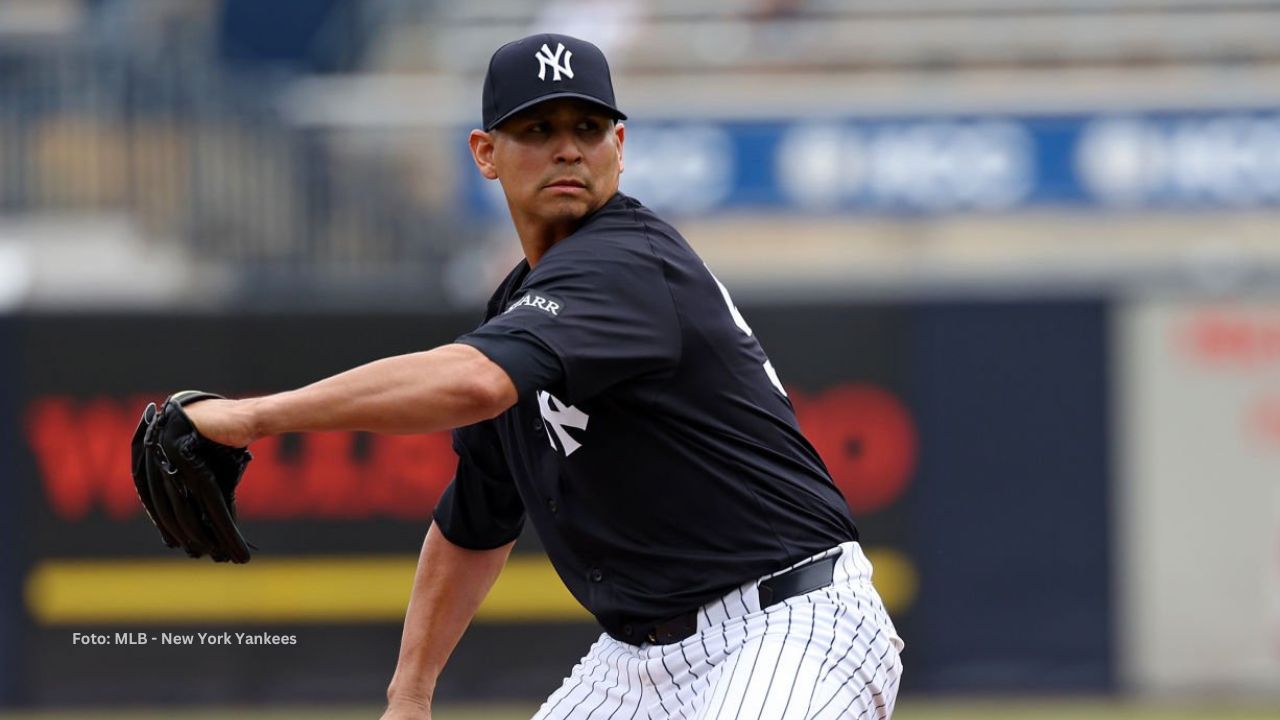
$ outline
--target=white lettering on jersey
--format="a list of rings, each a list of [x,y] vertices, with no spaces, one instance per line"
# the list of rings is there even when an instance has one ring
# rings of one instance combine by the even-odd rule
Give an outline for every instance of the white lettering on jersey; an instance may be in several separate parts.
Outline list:
[[[505,312],[510,312],[520,307],[525,306],[531,307],[542,311],[556,317],[563,306],[562,303],[549,297],[532,293],[528,293],[519,299],[511,303],[508,307]]]
[[[717,279],[707,266],[709,273],[719,289],[735,324],[746,336],[753,336],[753,332],[733,302],[726,286]],[[775,389],[783,396],[787,397],[786,391],[772,363],[766,358],[763,367],[765,374]]]
[[[727,288],[712,273],[711,277],[718,287],[737,327],[741,330],[748,336],[752,336],[753,332],[733,302]]]
[[[540,412],[543,418],[549,441],[554,449],[556,445],[555,439],[558,438],[567,458],[582,445],[569,435],[565,428],[569,427],[585,431],[590,417],[575,407],[566,405],[546,391],[539,391],[537,395]]]

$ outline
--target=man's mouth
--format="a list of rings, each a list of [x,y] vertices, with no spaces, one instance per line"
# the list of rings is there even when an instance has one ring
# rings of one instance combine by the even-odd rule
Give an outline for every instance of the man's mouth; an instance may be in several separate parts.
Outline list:
[[[576,179],[568,178],[553,181],[546,186],[549,187],[581,188],[585,189],[586,185],[584,182]]]

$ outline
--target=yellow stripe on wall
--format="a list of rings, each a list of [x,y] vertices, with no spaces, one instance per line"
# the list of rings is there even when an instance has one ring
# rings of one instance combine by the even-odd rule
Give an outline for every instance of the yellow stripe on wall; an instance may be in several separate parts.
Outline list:
[[[417,557],[412,555],[385,556],[310,556],[302,558],[259,559],[241,566],[173,559],[157,560],[123,559],[61,559],[39,562],[27,577],[25,592],[29,614],[41,625],[245,622],[359,623],[402,622],[412,586]],[[476,616],[477,622],[548,621],[591,621],[591,617],[570,595],[544,555],[512,556]],[[918,581],[913,563],[901,552],[887,548],[869,548],[866,553],[875,566],[874,582],[891,613],[908,609],[914,604]]]
[[[29,613],[41,625],[62,625],[76,623],[285,622],[349,623],[402,621],[411,591],[417,556],[333,556],[284,559],[257,559],[242,567],[181,560],[49,560],[37,564],[26,580],[25,594]],[[591,619],[567,591],[545,557],[512,557],[477,615],[477,621],[573,621]]]

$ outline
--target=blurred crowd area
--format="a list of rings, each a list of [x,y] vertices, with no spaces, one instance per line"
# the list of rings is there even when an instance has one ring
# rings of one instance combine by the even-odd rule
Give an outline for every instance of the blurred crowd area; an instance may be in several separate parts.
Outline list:
[[[610,56],[621,105],[631,116],[627,191],[673,216],[710,263],[747,293],[770,295],[1105,291],[1145,283],[1231,290],[1273,284],[1280,256],[1280,2],[1260,0],[476,0],[272,0],[6,0],[0,4],[0,301],[11,307],[204,304],[299,307],[474,305],[518,252],[492,188],[482,188],[465,154],[466,130],[478,124],[480,83],[487,58],[499,44],[539,29],[590,38]]]

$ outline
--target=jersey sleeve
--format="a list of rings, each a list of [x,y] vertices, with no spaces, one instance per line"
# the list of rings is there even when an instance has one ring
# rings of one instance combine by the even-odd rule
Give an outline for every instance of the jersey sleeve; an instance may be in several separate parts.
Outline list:
[[[433,513],[434,522],[445,537],[454,544],[468,549],[481,550],[497,548],[516,539],[523,528],[525,510],[501,450],[492,420],[456,429],[453,433],[453,446],[459,457],[458,469],[453,480],[441,496]]]
[[[474,346],[504,369],[512,379],[523,398],[528,391],[554,386],[563,389],[565,401],[573,405],[627,379],[672,372],[681,353],[681,325],[661,264],[642,235],[622,238],[572,237],[553,247],[531,273],[508,306],[479,328],[457,341]]]

